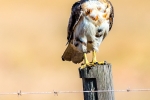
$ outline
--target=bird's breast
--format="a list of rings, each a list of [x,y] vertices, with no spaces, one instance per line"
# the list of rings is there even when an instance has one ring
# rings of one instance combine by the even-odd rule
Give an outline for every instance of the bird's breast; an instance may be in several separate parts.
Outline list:
[[[108,13],[106,12],[108,7],[107,3],[103,3],[98,1],[89,1],[84,3],[81,5],[81,7],[83,12],[83,16],[87,17],[86,18],[94,23],[99,25],[104,21],[108,19]]]

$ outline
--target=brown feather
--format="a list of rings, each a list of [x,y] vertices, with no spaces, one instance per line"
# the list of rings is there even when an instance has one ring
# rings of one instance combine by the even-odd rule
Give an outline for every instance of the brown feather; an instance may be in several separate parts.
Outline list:
[[[63,55],[62,56],[62,60],[65,61],[72,61],[72,62],[77,64],[78,63],[82,62],[83,60],[83,53],[81,53],[75,49],[74,45],[71,43],[74,35],[74,33],[73,35],[74,29],[80,20],[81,18],[82,13],[81,12],[81,4],[79,0],[78,2],[74,3],[72,7],[72,10],[68,25],[68,33],[67,37],[68,41],[67,43],[68,45]]]
[[[109,30],[110,31],[111,30],[113,23],[114,13],[114,9],[111,2],[109,1],[108,0],[109,5],[110,3],[111,9],[109,17],[109,27],[110,25]]]
[[[78,52],[80,51],[75,50],[75,49],[71,43],[70,43],[67,47],[65,51],[62,56],[62,60],[65,61],[71,61],[76,64],[82,62],[83,60],[83,53]]]
[[[74,29],[79,21],[81,17],[81,6],[80,1],[76,2],[75,2],[72,7],[72,10],[68,25],[68,31],[67,29],[68,33],[67,38],[68,39],[68,43],[70,43],[73,38],[73,35]]]

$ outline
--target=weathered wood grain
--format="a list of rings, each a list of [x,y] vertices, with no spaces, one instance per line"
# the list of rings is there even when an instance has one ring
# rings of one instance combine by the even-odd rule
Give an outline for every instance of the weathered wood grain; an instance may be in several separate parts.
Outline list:
[[[108,64],[108,63],[104,65],[96,65],[92,67],[87,67],[83,69],[79,69],[80,78],[82,78],[83,86],[83,90],[85,91],[89,91],[94,90],[92,91],[101,90],[113,90],[113,86],[111,64]],[[84,93],[84,100],[114,100],[114,92],[110,91],[112,92],[92,92]]]

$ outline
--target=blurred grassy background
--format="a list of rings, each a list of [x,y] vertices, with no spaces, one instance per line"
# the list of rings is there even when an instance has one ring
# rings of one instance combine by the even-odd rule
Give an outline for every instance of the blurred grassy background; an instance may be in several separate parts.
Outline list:
[[[41,1],[35,0],[0,0],[0,68],[0,92],[16,92],[20,89],[25,92],[34,92],[60,90],[82,90],[82,83],[80,77],[79,79],[78,70],[79,64],[76,65],[70,62],[61,62],[61,56],[64,51],[66,47],[67,26],[71,8],[72,4],[77,0],[63,0],[59,1],[45,0]],[[150,27],[150,12],[150,1],[148,0],[140,1],[142,0],[111,0],[114,6],[115,12],[114,24],[112,29],[110,33],[104,41],[100,47],[100,51],[97,53],[99,61],[105,60],[111,63],[113,67],[113,71],[114,85],[115,89],[138,88],[150,88],[150,66],[149,68],[150,63],[149,58],[150,60]],[[83,94],[59,94],[59,96],[49,95],[24,95],[18,98],[19,97],[15,95],[4,96],[0,96],[0,100],[44,100],[83,100]],[[115,93],[116,100],[149,100],[150,98],[149,92],[134,92],[130,93]],[[89,55],[89,60],[91,60],[91,55]]]

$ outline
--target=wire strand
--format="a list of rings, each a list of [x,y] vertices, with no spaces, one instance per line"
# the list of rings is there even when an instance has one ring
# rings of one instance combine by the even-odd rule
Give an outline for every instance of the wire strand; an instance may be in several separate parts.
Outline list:
[[[58,91],[44,92],[22,92],[21,90],[17,92],[12,92],[8,93],[10,92],[4,93],[0,93],[0,95],[19,95],[17,96],[32,94],[52,94],[56,95],[66,93],[93,93],[98,92],[96,93],[110,92],[139,92],[146,91],[150,91],[150,89],[126,89],[122,90],[101,90],[93,91],[95,90],[87,91]]]

